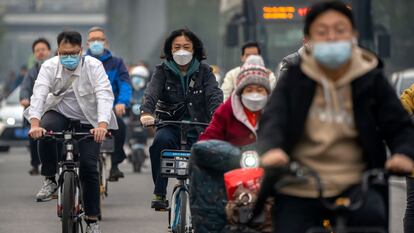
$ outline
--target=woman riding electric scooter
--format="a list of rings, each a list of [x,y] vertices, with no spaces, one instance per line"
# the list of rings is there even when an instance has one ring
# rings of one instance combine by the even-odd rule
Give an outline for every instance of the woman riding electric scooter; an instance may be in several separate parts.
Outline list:
[[[229,142],[234,146],[243,148],[248,147],[253,147],[257,137],[256,131],[261,112],[265,105],[271,90],[269,79],[269,73],[267,69],[261,66],[253,65],[243,65],[237,79],[237,86],[231,97],[227,100],[218,108],[205,132],[200,135],[199,140],[202,141],[213,139]],[[191,207],[193,224],[196,233],[213,232],[219,232],[226,226],[226,217],[225,208],[227,200],[223,177],[224,172],[237,168],[230,163],[225,164],[223,168],[218,168],[219,165],[212,160],[212,156],[222,156],[207,152],[203,155],[197,153],[197,144],[193,147],[194,156],[194,165],[192,166],[190,192]],[[223,171],[219,174],[216,170]]]

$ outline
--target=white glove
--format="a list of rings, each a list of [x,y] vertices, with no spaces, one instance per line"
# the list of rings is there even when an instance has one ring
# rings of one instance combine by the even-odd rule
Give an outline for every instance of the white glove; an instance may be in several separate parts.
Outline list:
[[[153,125],[155,122],[155,118],[153,116],[149,115],[144,115],[140,117],[141,124],[144,126],[146,126]]]

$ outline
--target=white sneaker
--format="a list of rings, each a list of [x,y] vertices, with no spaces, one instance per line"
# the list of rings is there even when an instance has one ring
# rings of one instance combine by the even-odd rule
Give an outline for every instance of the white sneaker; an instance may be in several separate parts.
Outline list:
[[[56,183],[49,179],[45,179],[43,182],[43,184],[40,190],[36,195],[36,199],[38,202],[52,200],[50,199],[54,198],[57,188],[58,188]]]
[[[101,233],[100,226],[99,228],[99,223],[97,222],[93,223],[91,223],[87,225],[86,232],[87,233]]]

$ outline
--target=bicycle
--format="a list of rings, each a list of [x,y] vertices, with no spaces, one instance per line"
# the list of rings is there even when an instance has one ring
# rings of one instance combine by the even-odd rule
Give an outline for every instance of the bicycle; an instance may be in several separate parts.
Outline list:
[[[169,232],[176,233],[191,233],[193,232],[189,202],[189,160],[192,152],[188,150],[187,137],[187,133],[189,129],[199,126],[200,127],[205,127],[209,125],[207,123],[186,121],[159,121],[161,120],[155,122],[153,126],[174,125],[180,128],[180,150],[172,149],[166,149],[161,152],[161,176],[168,178],[176,178],[178,182],[173,189],[173,192],[171,196],[171,206],[167,209],[168,213]]]
[[[365,202],[369,189],[373,185],[387,185],[390,176],[405,176],[409,174],[392,173],[382,169],[372,169],[364,172],[362,177],[361,192],[357,200],[353,201],[349,197],[343,196],[338,197],[332,202],[323,197],[323,187],[319,175],[315,172],[309,172],[308,174],[316,181],[315,185],[318,191],[318,197],[325,208],[333,212],[335,216],[335,223],[334,225],[327,219],[323,219],[323,227],[315,227],[310,229],[305,233],[323,233],[327,232],[340,233],[387,233],[388,231],[378,227],[348,227],[347,224],[348,217],[352,211],[360,209]]]
[[[100,195],[100,205],[102,208],[102,203],[104,199],[108,196],[108,182],[106,169],[107,165],[107,159],[114,151],[114,140],[111,135],[112,134],[108,134],[109,137],[104,140],[101,145],[100,150],[98,164],[99,179]],[[98,217],[99,220],[102,220],[102,212]]]
[[[49,139],[64,143],[64,154],[63,161],[58,162],[58,183],[57,214],[62,223],[62,233],[78,233],[79,231],[83,232],[82,221],[84,215],[82,195],[82,190],[79,175],[79,154],[76,147],[78,143],[84,140],[89,139],[95,136],[89,132],[75,132],[76,127],[79,123],[79,121],[71,120],[69,129],[61,132],[56,132],[50,131],[45,133],[42,139]]]
[[[351,212],[357,210],[362,207],[365,202],[369,189],[373,185],[387,185],[389,176],[405,176],[410,174],[392,173],[382,169],[374,169],[368,170],[363,173],[361,185],[361,190],[357,200],[351,200],[351,198],[346,196],[340,196],[331,201],[324,197],[323,196],[324,187],[323,187],[321,179],[317,172],[300,165],[296,162],[292,162],[289,166],[283,168],[278,171],[273,171],[273,184],[272,188],[276,193],[280,188],[293,183],[298,183],[309,182],[308,177],[314,180],[319,199],[323,207],[333,213],[335,224],[332,224],[330,220],[326,218],[322,219],[323,221],[322,227],[320,226],[313,227],[307,230],[306,233],[387,233],[387,231],[382,228],[376,227],[349,227],[347,224],[348,217]],[[264,195],[258,199],[252,219],[257,216],[257,212],[262,208]],[[267,181],[263,181],[264,184]]]

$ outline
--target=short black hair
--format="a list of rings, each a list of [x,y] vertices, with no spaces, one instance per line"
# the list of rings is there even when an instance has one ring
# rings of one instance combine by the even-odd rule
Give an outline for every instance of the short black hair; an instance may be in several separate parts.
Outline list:
[[[34,49],[37,44],[41,43],[45,44],[48,48],[50,51],[51,49],[51,48],[50,44],[48,40],[44,38],[39,38],[35,40],[32,44],[32,52],[34,52]]]
[[[247,42],[243,45],[241,50],[242,56],[245,54],[245,49],[247,48],[256,47],[258,50],[259,55],[261,54],[261,50],[258,42],[254,42],[250,41],[251,42]]]
[[[81,46],[82,44],[82,38],[80,33],[76,31],[64,31],[60,33],[57,38],[57,41],[58,47],[62,41],[65,43],[69,43],[73,45],[77,45]]]
[[[327,11],[332,10],[336,11],[342,14],[347,17],[350,21],[352,25],[353,29],[355,29],[355,23],[352,11],[351,10],[346,4],[340,1],[335,0],[333,1],[326,1],[317,3],[311,6],[309,11],[307,15],[306,14],[304,29],[304,35],[309,35],[310,27],[311,25],[319,16]]]
[[[161,56],[162,59],[172,60],[173,59],[172,50],[172,44],[175,38],[180,36],[184,36],[191,40],[193,44],[194,55],[192,56],[194,57],[199,61],[201,61],[207,58],[203,44],[201,40],[191,31],[189,29],[183,28],[184,29],[179,29],[171,32],[170,34],[164,42],[163,53]]]

